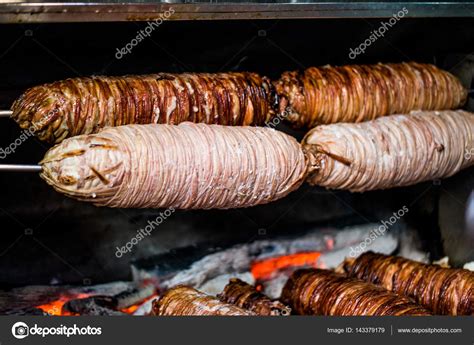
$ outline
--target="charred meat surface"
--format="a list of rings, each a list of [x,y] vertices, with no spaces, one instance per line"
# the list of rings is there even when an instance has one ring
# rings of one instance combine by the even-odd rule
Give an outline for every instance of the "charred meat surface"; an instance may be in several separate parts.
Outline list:
[[[302,72],[285,72],[278,81],[274,83],[276,91],[280,99],[279,112],[298,127],[313,127],[319,124],[327,124],[339,122],[358,122],[370,120],[380,116],[407,113],[413,110],[437,110],[456,109],[463,105],[467,98],[467,92],[457,78],[451,74],[438,68],[433,65],[410,62],[408,63],[393,63],[369,65],[359,65],[311,67]]]
[[[343,275],[327,270],[317,269],[306,269],[294,272],[284,287],[282,292],[281,301],[289,305],[296,314],[305,315],[344,316],[384,316],[432,315],[428,310],[404,296],[400,296],[381,287],[353,278],[348,278]]]
[[[233,278],[229,282],[225,287],[222,293],[218,296],[220,300],[227,303],[234,304],[244,309],[249,310],[257,314],[267,316],[286,316],[290,315],[291,310],[289,307],[278,301],[272,301],[269,297],[258,291],[257,291],[255,287],[239,279]]]
[[[225,303],[214,297],[205,294],[193,288],[185,286],[177,286],[168,290],[157,300],[153,302],[152,314],[158,316],[248,316],[257,315],[252,312],[243,309],[235,305]]]
[[[273,113],[274,94],[270,80],[255,73],[243,72],[209,74],[201,73],[136,75],[117,77],[98,76],[68,79],[38,86],[29,89],[15,101],[12,107],[13,119],[24,129],[30,129],[42,140],[52,143],[59,143],[65,138],[77,135],[95,133],[104,127],[132,124],[177,124],[187,121],[199,123],[230,125],[262,125],[272,117]]]
[[[355,259],[346,260],[343,267],[347,275],[361,279],[381,286],[396,293],[410,297],[436,314],[449,315],[474,315],[474,272],[464,269],[446,268],[435,265],[428,265],[400,257],[367,252]]]

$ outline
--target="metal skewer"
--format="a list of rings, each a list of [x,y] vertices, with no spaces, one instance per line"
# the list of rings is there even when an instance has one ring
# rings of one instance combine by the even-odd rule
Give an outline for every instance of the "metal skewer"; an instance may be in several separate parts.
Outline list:
[[[12,115],[12,111],[10,110],[0,110],[0,117],[10,117]]]
[[[42,168],[40,165],[32,165],[12,164],[0,164],[0,172],[41,172]]]

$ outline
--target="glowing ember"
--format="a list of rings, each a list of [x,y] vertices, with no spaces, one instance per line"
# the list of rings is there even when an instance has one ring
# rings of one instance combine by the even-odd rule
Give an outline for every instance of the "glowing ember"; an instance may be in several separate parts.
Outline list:
[[[73,296],[62,296],[58,299],[46,304],[40,305],[35,308],[37,308],[42,310],[50,315],[57,316],[69,316],[73,314],[66,312],[65,313],[62,309],[63,305],[70,300],[74,299],[78,299],[90,297],[90,295],[88,294],[83,293]]]
[[[133,305],[127,308],[121,309],[121,312],[129,314],[133,314],[138,308],[141,305],[135,304],[137,305]]]
[[[86,298],[93,296],[93,294],[82,293],[75,295],[68,295],[60,296],[57,300],[35,307],[42,310],[50,315],[57,316],[74,316],[78,314],[71,313],[63,309],[64,304],[71,300],[81,299]],[[134,314],[142,305],[159,296],[157,294],[153,294],[153,295],[143,300],[136,304],[126,308],[121,309],[120,311],[127,314]]]
[[[263,280],[272,278],[275,273],[282,270],[290,268],[299,267],[318,267],[317,262],[321,254],[320,252],[309,252],[305,253],[300,253],[289,255],[272,258],[254,262],[251,268],[251,272],[256,280]]]

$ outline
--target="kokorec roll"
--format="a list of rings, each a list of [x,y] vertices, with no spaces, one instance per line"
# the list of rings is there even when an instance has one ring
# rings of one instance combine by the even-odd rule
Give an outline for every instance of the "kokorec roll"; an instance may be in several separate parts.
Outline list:
[[[214,297],[205,294],[193,288],[185,286],[177,286],[168,290],[157,300],[153,301],[152,313],[157,316],[252,316],[257,315],[234,305],[225,303]]]
[[[367,252],[354,259],[346,260],[343,267],[348,276],[355,277],[381,286],[396,293],[411,297],[422,305],[432,310],[435,314],[450,315],[474,315],[474,272],[463,269],[446,268],[435,265],[428,265],[400,257]]]
[[[211,124],[232,125],[263,125],[273,114],[274,91],[269,80],[254,73],[225,73],[207,74],[203,73],[169,74],[165,73],[137,76],[111,77],[99,76],[68,79],[34,87],[26,91],[12,106],[13,118],[24,129],[32,129],[40,139],[53,143],[59,143],[65,138],[77,135],[95,133],[103,127],[133,124],[177,124],[187,121]]]
[[[76,199],[92,202],[98,206],[129,208],[160,208],[173,207],[179,209],[221,209],[245,207],[266,203],[283,197],[300,186],[304,179],[307,167],[306,158],[299,144],[294,138],[273,129],[258,127],[234,127],[215,125],[196,124],[187,122],[179,125],[132,125],[108,128],[97,134],[85,135],[67,139],[49,150],[42,161],[41,177],[58,191]]]
[[[234,304],[246,310],[249,310],[259,315],[270,316],[288,316],[291,312],[291,308],[278,301],[272,301],[269,297],[258,291],[257,291],[255,287],[239,279],[233,278],[229,282],[225,287],[222,293],[218,296],[220,300],[227,303]]]
[[[384,115],[408,113],[413,110],[442,110],[458,108],[464,104],[467,98],[467,92],[455,76],[430,64],[410,63],[363,65],[359,65],[311,67],[302,72],[285,72],[274,85],[280,99],[279,106],[280,116],[285,117],[297,126],[313,127],[319,124],[327,124],[339,122],[358,122],[371,120]]]
[[[289,305],[296,314],[303,315],[348,316],[382,316],[389,315],[393,316],[424,315],[431,315],[428,310],[404,296],[400,296],[381,287],[353,278],[349,278],[328,270],[316,269],[307,269],[294,272],[284,287],[282,292],[281,301]]]
[[[393,115],[358,124],[345,123],[319,126],[310,131],[303,140],[303,148],[311,158],[308,181],[310,184],[322,186],[333,189],[345,189],[359,192],[410,185],[425,181],[448,177],[474,164],[474,156],[468,154],[474,147],[474,114],[463,111],[434,111],[430,112],[414,112],[409,115]]]

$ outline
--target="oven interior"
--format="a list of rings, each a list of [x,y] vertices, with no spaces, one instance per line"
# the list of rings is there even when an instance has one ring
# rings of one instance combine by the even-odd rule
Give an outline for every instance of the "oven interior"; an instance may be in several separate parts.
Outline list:
[[[446,180],[422,183],[411,187],[364,193],[333,191],[306,185],[278,202],[246,209],[199,211],[175,211],[130,251],[118,257],[116,249],[125,245],[136,232],[158,217],[163,210],[144,210],[99,208],[65,198],[51,189],[36,174],[2,172],[0,180],[0,226],[2,233],[0,252],[0,283],[2,305],[3,313],[22,314],[47,312],[59,314],[51,309],[72,299],[96,294],[136,296],[124,305],[120,313],[136,313],[137,305],[154,294],[144,282],[160,287],[176,282],[180,272],[186,281],[213,291],[232,274],[256,280],[265,279],[265,265],[257,266],[271,257],[297,253],[299,245],[317,255],[320,265],[332,265],[365,237],[365,231],[389,222],[387,234],[378,239],[381,250],[431,262],[448,256],[450,265],[460,267],[474,260],[474,239],[466,233],[464,221],[466,201],[474,186],[472,167]],[[354,60],[349,57],[349,50],[365,40],[380,23],[379,19],[257,20],[218,21],[172,21],[163,23],[151,36],[133,48],[133,52],[117,60],[115,54],[147,24],[142,22],[28,24],[2,25],[0,39],[0,109],[9,109],[14,99],[30,86],[76,76],[142,74],[157,72],[184,72],[253,71],[277,79],[282,72],[317,65],[414,61],[433,63],[457,75],[468,89],[474,89],[474,22],[468,18],[405,18]],[[49,146],[31,137],[1,163],[37,163]],[[0,147],[6,146],[22,133],[11,119],[0,119]],[[204,258],[217,261],[204,275],[195,264]],[[276,128],[301,139],[304,133],[282,123]],[[392,222],[390,217],[404,207],[409,210]],[[474,100],[472,92],[465,109],[474,110]],[[106,313],[97,303],[94,313]],[[81,313],[82,306],[71,312]],[[291,247],[293,252],[284,252]]]

